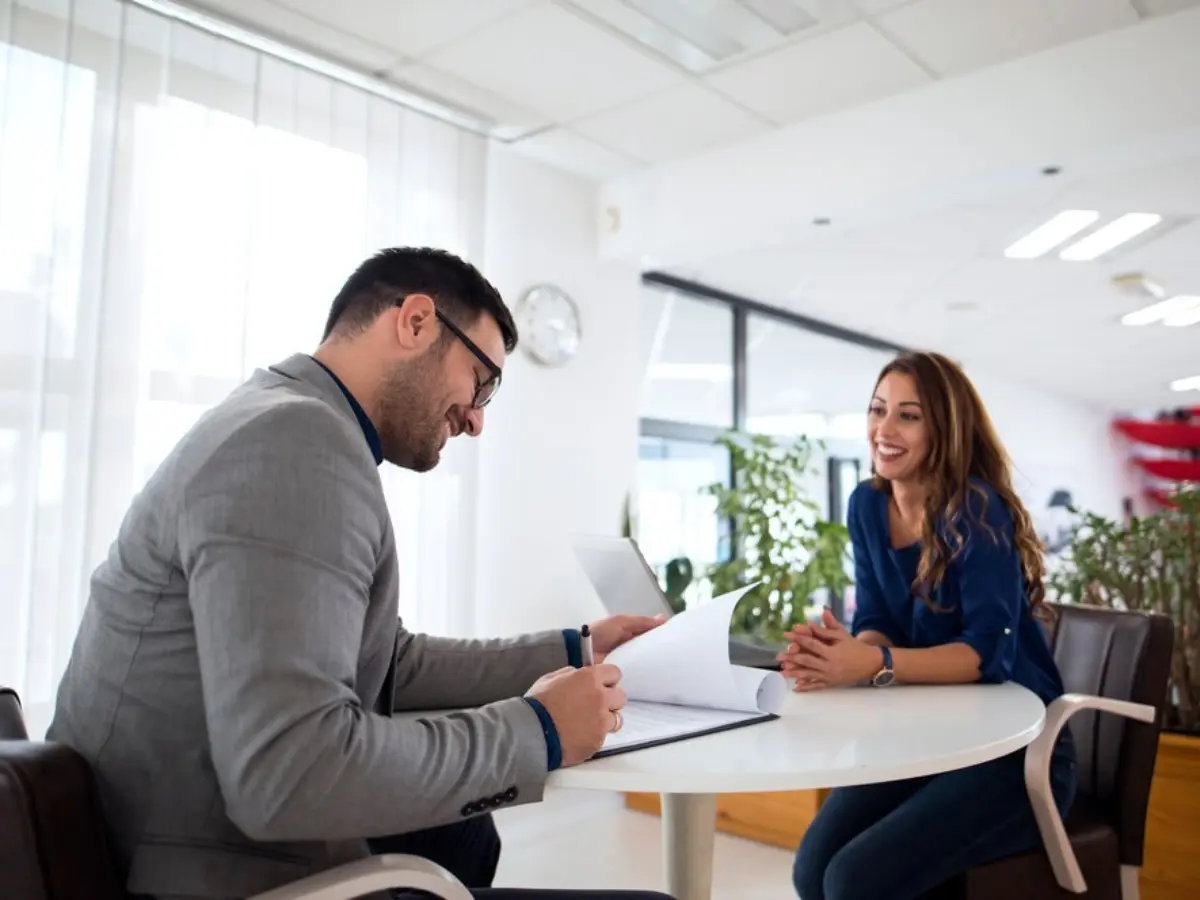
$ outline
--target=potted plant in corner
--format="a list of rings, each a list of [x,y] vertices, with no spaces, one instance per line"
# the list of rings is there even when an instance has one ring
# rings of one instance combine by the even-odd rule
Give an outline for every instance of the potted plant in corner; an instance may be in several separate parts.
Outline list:
[[[1176,633],[1170,683],[1148,815],[1145,864],[1141,873],[1145,900],[1165,900],[1178,896],[1200,896],[1200,866],[1196,866],[1194,848],[1200,841],[1200,487],[1192,485],[1179,491],[1171,498],[1172,506],[1154,515],[1119,522],[1090,513],[1081,513],[1059,569],[1048,580],[1049,593],[1057,600],[1166,614],[1174,621]]]
[[[753,582],[760,582],[737,607],[731,631],[767,646],[779,645],[790,626],[808,619],[812,600],[823,589],[836,596],[852,584],[847,570],[849,539],[847,527],[823,519],[818,504],[811,498],[809,486],[817,480],[818,470],[814,463],[814,443],[804,437],[782,440],[760,435],[746,437],[730,433],[717,441],[730,452],[733,473],[732,486],[717,482],[705,490],[716,498],[718,515],[732,520],[740,551],[708,571],[714,596]]]

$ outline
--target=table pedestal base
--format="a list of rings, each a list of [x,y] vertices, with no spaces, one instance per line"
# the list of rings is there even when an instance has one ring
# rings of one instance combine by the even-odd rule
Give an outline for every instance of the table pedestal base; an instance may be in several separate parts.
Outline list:
[[[667,882],[667,891],[676,900],[707,900],[711,899],[717,799],[715,794],[672,794],[662,794],[664,864]]]

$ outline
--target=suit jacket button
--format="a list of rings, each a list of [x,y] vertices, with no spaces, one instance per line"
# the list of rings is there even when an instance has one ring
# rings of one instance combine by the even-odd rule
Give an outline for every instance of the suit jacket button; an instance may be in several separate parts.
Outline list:
[[[514,801],[518,796],[518,789],[514,786],[512,786],[506,790],[503,795],[503,799],[509,802]]]
[[[475,805],[472,803],[467,803],[462,807],[461,812],[462,817],[469,817],[475,813]]]
[[[501,795],[495,795],[489,799],[489,805],[493,808],[499,807],[504,804],[505,798]]]

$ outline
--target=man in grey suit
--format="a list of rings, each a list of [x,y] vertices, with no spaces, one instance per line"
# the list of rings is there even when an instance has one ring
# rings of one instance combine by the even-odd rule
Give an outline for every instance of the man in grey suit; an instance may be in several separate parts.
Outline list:
[[[377,466],[384,460],[419,472],[433,469],[448,438],[481,433],[485,406],[497,393],[505,357],[517,344],[516,328],[498,292],[473,266],[441,251],[402,248],[383,251],[355,271],[333,302],[324,340],[313,356],[298,355],[254,375],[184,436],[134,500],[106,561],[97,569],[48,736],[81,751],[97,773],[115,858],[130,893],[145,897],[242,898],[377,851],[413,852],[443,864],[484,897],[500,852],[490,811],[540,800],[549,771],[588,759],[621,723],[619,673],[603,655],[657,621],[621,616],[592,624],[597,665],[583,666],[579,633],[568,629],[503,640],[455,640],[411,634],[398,621],[398,565],[420,565],[420,560],[399,561]],[[395,717],[397,711],[474,708],[426,718]]]

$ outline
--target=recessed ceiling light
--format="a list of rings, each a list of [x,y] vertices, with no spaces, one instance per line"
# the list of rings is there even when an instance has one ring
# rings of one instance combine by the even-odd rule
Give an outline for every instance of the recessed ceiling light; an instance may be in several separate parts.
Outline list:
[[[1151,213],[1128,213],[1116,219],[1063,250],[1059,255],[1061,259],[1068,261],[1091,261],[1134,238],[1160,223],[1163,216]]]
[[[1200,320],[1200,296],[1179,295],[1147,306],[1122,316],[1121,323],[1128,326],[1142,326],[1160,322],[1173,325],[1192,324]],[[1197,318],[1190,321],[1179,321],[1176,317],[1189,315],[1196,312]]]
[[[1099,212],[1091,210],[1067,210],[1058,214],[1007,248],[1004,252],[1006,257],[1014,259],[1032,259],[1042,256],[1071,237],[1087,228],[1099,219]]]
[[[1179,392],[1194,390],[1200,391],[1200,375],[1183,378],[1172,381],[1170,385],[1171,390]]]

